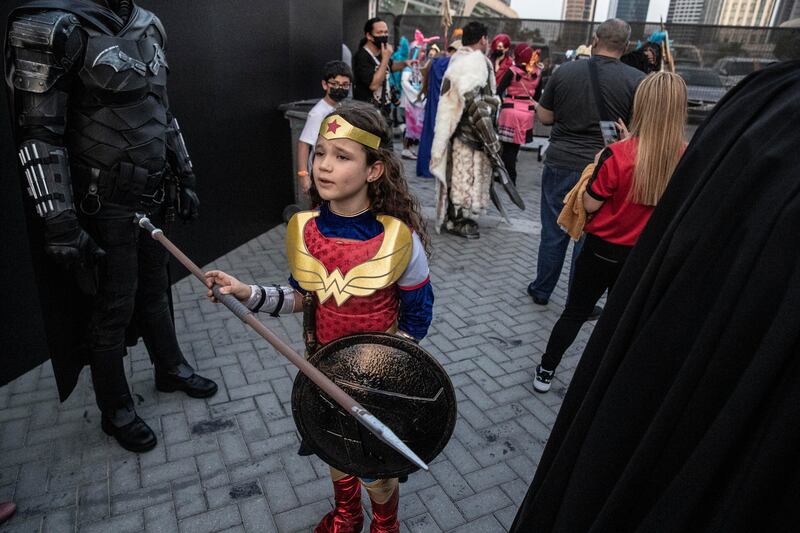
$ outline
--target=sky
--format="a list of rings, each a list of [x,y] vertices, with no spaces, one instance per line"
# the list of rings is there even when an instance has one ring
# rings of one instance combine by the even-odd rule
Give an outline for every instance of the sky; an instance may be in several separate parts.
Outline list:
[[[544,19],[561,19],[562,0],[511,0],[511,7],[516,10],[521,18]],[[650,4],[647,19],[656,23],[660,18],[666,19],[667,9],[668,11],[669,0],[650,0]],[[595,20],[601,21],[608,18],[608,10],[609,0],[597,0],[596,14]]]

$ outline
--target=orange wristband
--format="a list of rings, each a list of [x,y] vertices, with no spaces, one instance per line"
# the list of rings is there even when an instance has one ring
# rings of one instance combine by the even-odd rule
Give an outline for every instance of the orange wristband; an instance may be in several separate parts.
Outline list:
[[[296,173],[298,177],[308,177],[309,175],[308,171],[304,170],[300,170],[302,171],[297,171],[297,173]]]

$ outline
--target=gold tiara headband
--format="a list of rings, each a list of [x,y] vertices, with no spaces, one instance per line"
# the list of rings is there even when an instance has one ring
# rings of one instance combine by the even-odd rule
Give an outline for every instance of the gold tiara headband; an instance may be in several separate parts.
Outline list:
[[[377,150],[382,142],[378,136],[354,126],[338,114],[330,116],[324,120],[320,128],[319,134],[328,140],[346,138],[357,142],[363,145]]]

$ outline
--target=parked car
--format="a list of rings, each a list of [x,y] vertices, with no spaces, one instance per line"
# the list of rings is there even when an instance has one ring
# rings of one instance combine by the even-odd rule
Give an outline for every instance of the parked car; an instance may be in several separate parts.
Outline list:
[[[675,70],[686,81],[688,97],[688,117],[691,122],[698,122],[703,120],[727,91],[718,75],[711,69],[695,67],[679,67]]]
[[[703,60],[701,52],[695,45],[676,44],[672,44],[671,47],[672,56],[675,62],[676,68],[681,66],[694,67],[699,67],[703,66]]]
[[[735,57],[724,57],[716,62],[714,69],[720,77],[724,86],[729,88],[734,86],[746,76],[753,72],[761,69],[775,62],[775,59],[765,58]]]

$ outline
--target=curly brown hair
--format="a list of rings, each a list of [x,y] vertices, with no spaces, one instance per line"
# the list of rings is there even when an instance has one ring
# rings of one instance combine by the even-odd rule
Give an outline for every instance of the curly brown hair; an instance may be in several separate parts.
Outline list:
[[[384,171],[380,178],[368,184],[368,195],[371,210],[376,214],[384,214],[392,216],[406,223],[417,233],[423,244],[426,254],[430,257],[430,242],[425,222],[421,214],[420,204],[415,196],[409,189],[400,160],[391,149],[391,131],[381,114],[371,105],[361,102],[354,101],[342,104],[327,116],[338,115],[354,126],[378,136],[381,140],[381,146],[377,149],[361,145],[366,154],[366,164],[371,165],[378,161],[383,161]],[[321,205],[323,201],[317,190],[312,176],[309,194],[313,205]]]

